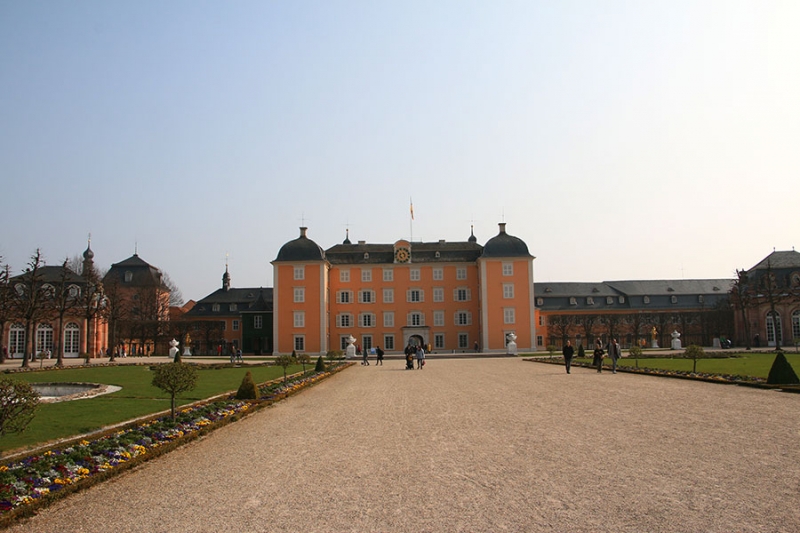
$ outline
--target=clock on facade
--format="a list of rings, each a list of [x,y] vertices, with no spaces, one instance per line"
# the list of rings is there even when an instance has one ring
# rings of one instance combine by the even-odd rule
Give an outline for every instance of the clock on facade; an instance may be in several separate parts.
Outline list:
[[[408,249],[404,247],[396,248],[395,255],[395,261],[403,263],[408,262],[410,257],[410,253]]]

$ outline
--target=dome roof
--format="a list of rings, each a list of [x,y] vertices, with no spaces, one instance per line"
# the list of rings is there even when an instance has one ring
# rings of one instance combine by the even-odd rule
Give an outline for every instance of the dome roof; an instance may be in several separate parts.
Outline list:
[[[325,254],[322,248],[317,245],[314,241],[309,239],[306,235],[307,227],[300,227],[301,233],[297,239],[288,242],[281,247],[275,261],[320,261],[325,259]]]
[[[518,238],[507,234],[505,230],[505,223],[499,223],[500,230],[498,235],[490,239],[485,245],[483,250],[482,257],[532,257],[525,242]]]

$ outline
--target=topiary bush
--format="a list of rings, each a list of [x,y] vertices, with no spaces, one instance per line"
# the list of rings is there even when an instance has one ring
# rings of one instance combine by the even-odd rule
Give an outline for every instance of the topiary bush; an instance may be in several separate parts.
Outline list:
[[[321,355],[320,355],[316,361],[315,372],[323,372],[327,369],[325,369],[325,364]]]
[[[579,358],[583,358],[586,357],[585,350],[583,344],[581,343],[578,348],[578,356]]]
[[[257,400],[260,396],[260,392],[253,379],[250,371],[247,371],[237,392],[235,398],[239,400]]]
[[[772,366],[768,375],[767,382],[769,384],[800,384],[800,380],[792,367],[786,359],[783,351],[778,351]]]

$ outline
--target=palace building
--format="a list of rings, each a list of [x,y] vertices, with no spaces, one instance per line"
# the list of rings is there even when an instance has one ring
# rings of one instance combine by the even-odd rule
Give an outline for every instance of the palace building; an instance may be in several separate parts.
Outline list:
[[[325,251],[307,236],[307,227],[300,228],[300,236],[282,246],[273,263],[273,353],[303,352],[325,353],[331,350],[344,350],[351,334],[363,350],[380,345],[386,352],[401,352],[408,343],[428,346],[434,353],[472,351],[506,353],[507,334],[514,333],[519,351],[535,351],[536,328],[533,283],[533,257],[524,241],[507,233],[502,222],[496,235],[480,246],[472,231],[468,240],[461,242],[414,242],[402,239],[390,244],[352,243],[349,238]]]

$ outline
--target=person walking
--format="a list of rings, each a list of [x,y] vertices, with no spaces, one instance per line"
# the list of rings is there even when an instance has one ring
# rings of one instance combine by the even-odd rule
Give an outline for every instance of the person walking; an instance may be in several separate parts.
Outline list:
[[[383,362],[384,352],[379,345],[376,348],[376,357],[377,355],[376,362],[376,366],[381,365],[382,367]]]
[[[568,340],[565,346],[563,347],[562,352],[565,361],[566,373],[570,374],[571,363],[574,353],[574,349],[571,345],[571,341]]]
[[[417,349],[416,355],[417,363],[417,369],[421,369],[424,365],[425,361],[425,351],[422,345],[420,345]]]
[[[602,372],[602,366],[603,358],[605,357],[605,353],[602,347],[601,341],[598,339],[596,343],[596,346],[593,353],[593,363],[597,368],[597,372],[600,373]]]
[[[612,373],[616,375],[617,363],[618,360],[621,356],[621,348],[616,339],[612,339],[607,346],[607,351],[612,360]]]
[[[366,349],[364,349],[362,353],[362,365],[369,366],[370,364],[368,360],[368,355],[369,351]]]

